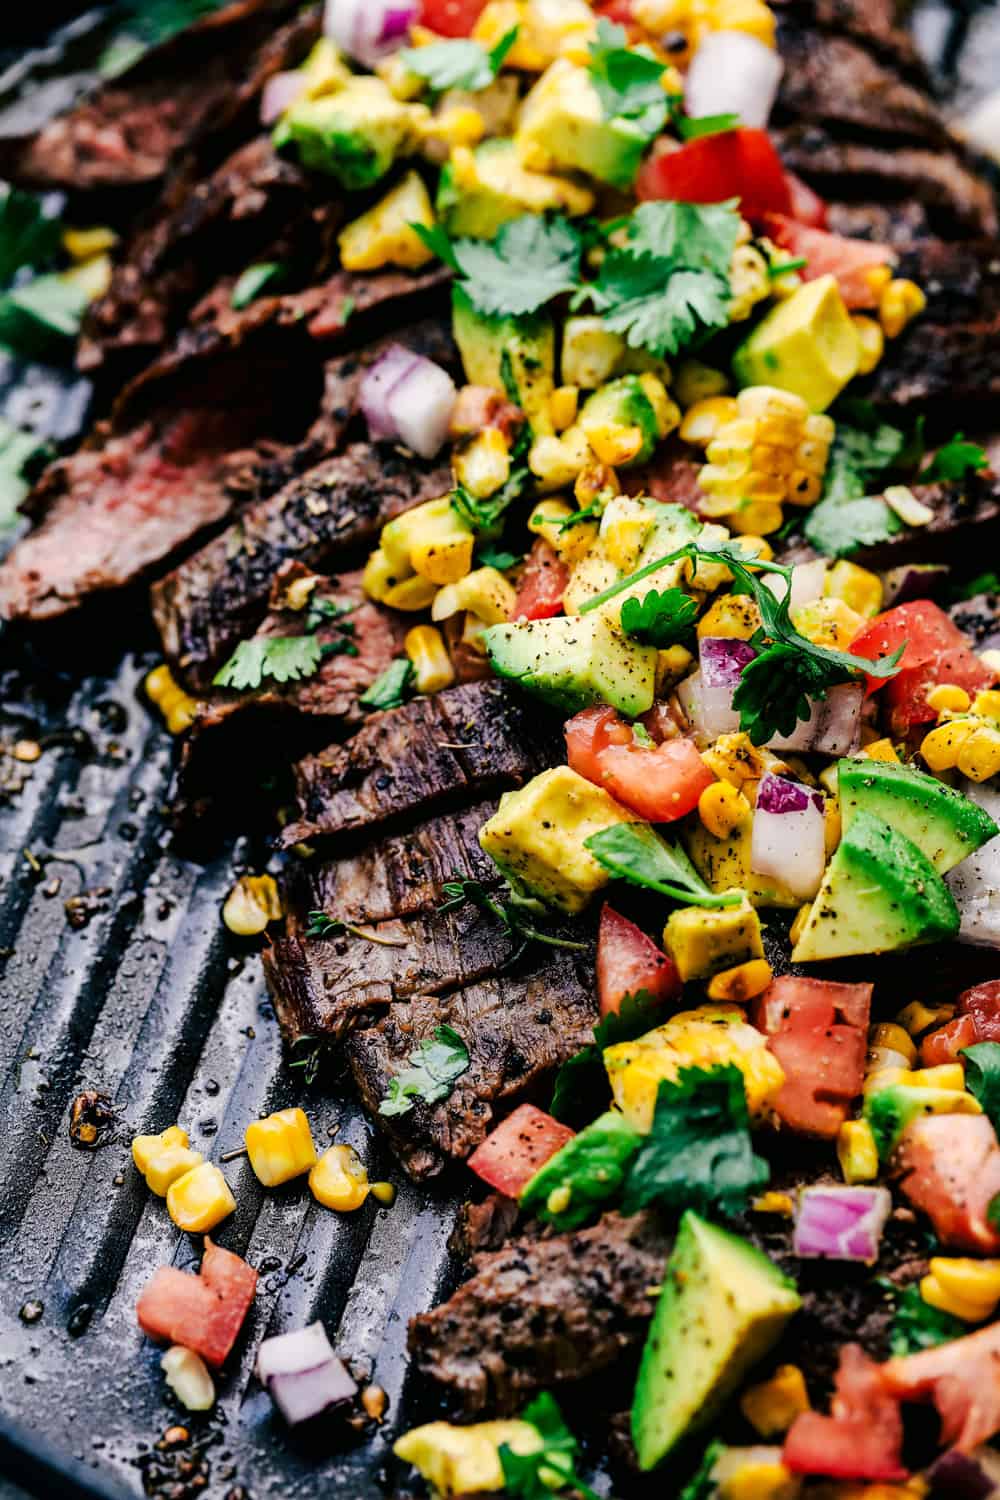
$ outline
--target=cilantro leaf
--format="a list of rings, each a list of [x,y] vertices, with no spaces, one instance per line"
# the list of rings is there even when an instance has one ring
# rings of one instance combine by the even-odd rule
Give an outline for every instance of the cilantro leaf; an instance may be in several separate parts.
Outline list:
[[[833,558],[848,556],[862,546],[872,546],[889,539],[902,529],[903,522],[880,496],[872,495],[849,500],[824,498],[808,513],[803,529],[807,539],[818,552]]]
[[[729,113],[708,116],[692,117],[681,115],[676,122],[678,132],[682,140],[688,141],[730,131],[740,127],[741,119],[738,114]]]
[[[374,710],[386,710],[398,707],[404,702],[410,691],[414,670],[413,663],[404,657],[394,659],[364,693],[359,696],[358,701],[363,707]]]
[[[963,433],[957,433],[955,437],[940,448],[923,470],[917,474],[915,483],[926,483],[941,481],[956,481],[961,479],[969,472],[976,472],[989,466],[988,456],[983,448],[977,444],[963,441]]]
[[[62,273],[47,273],[5,292],[0,298],[0,344],[27,358],[43,358],[57,351],[64,342],[77,338],[90,297],[85,284]]]
[[[589,75],[600,100],[605,119],[621,118],[631,120],[649,140],[662,132],[670,113],[670,102],[662,86],[666,65],[643,51],[629,48],[626,30],[602,17],[598,22],[596,37],[590,48]]]
[[[612,825],[590,836],[583,843],[601,865],[616,877],[643,888],[654,890],[677,901],[709,907],[724,907],[739,904],[741,893],[728,892],[720,895],[713,892],[703,880],[680,845],[670,843],[646,823]]]
[[[33,478],[42,461],[51,451],[48,444],[34,434],[17,428],[0,418],[0,531],[10,526],[17,520],[18,508],[29,492]]]
[[[45,214],[40,199],[34,195],[12,187],[1,187],[0,192],[0,283],[7,283],[17,270],[25,266],[38,267],[45,264],[53,255],[59,246],[60,228],[58,221]]]
[[[430,90],[435,94],[454,89],[477,92],[487,88],[492,82],[517,39],[518,27],[514,26],[505,33],[493,48],[489,51],[476,41],[467,39],[442,41],[418,48],[406,48],[397,55],[408,72],[425,80]]]
[[[430,1105],[450,1095],[457,1080],[470,1067],[470,1056],[464,1041],[452,1027],[443,1024],[436,1027],[432,1036],[419,1043],[410,1054],[408,1065],[390,1080],[388,1093],[379,1106],[379,1113],[387,1118],[409,1113],[417,1098]]]
[[[230,658],[213,678],[213,685],[239,690],[256,689],[260,687],[264,678],[268,677],[279,683],[302,679],[316,673],[324,652],[321,644],[312,633],[294,637],[256,637],[240,643]]]
[[[981,593],[1000,593],[1000,576],[996,571],[990,570],[977,575],[970,580],[955,586],[949,590],[949,597],[956,601],[970,600]]]
[[[620,617],[621,628],[629,637],[664,650],[689,636],[698,612],[698,603],[680,588],[672,587],[661,593],[653,590],[641,600],[632,596],[623,602]]]
[[[230,296],[230,304],[233,309],[239,311],[251,304],[266,288],[280,282],[284,275],[287,267],[281,262],[262,262],[249,265],[237,279]]]
[[[516,554],[498,547],[491,542],[486,542],[477,549],[477,562],[482,566],[495,568],[500,571],[505,571],[523,561],[523,554]]]
[[[979,1103],[983,1111],[995,1128],[1000,1128],[1000,1043],[987,1041],[962,1049],[962,1055],[966,1062],[966,1087]]]
[[[838,421],[825,475],[823,500],[847,501],[876,493],[887,475],[901,458],[906,441],[904,432],[886,423],[876,422],[868,429]]]
[[[710,270],[728,282],[730,264],[740,225],[736,198],[719,203],[702,205],[667,201],[643,203],[638,207],[629,222],[627,248],[633,256],[648,256],[690,270]]]
[[[561,1493],[569,1489],[589,1500],[599,1500],[593,1491],[580,1478],[574,1467],[579,1444],[563,1420],[559,1407],[550,1393],[544,1391],[523,1410],[521,1419],[536,1428],[543,1445],[540,1450],[530,1454],[517,1454],[505,1443],[500,1445],[498,1450],[503,1473],[505,1494],[527,1500],[549,1500],[554,1493]]]
[[[521,496],[531,479],[531,472],[526,464],[519,464],[512,469],[506,482],[492,495],[480,500],[459,482],[452,494],[452,506],[478,537],[495,540],[502,530],[502,517],[510,505]]]
[[[444,232],[438,227],[420,235],[426,244],[456,269],[463,289],[479,312],[489,316],[519,316],[536,311],[551,299],[577,287],[582,246],[581,234],[564,218],[546,219],[536,214],[526,214],[503,225],[492,242],[462,238],[448,242],[450,257],[443,255],[440,240]]]
[[[953,1315],[933,1307],[922,1299],[918,1286],[910,1286],[901,1291],[892,1282],[880,1278],[880,1285],[898,1300],[889,1333],[890,1351],[895,1356],[903,1356],[934,1347],[961,1337],[966,1331],[965,1325]]]
[[[648,992],[641,990],[634,994],[625,994],[618,1013],[610,1012],[600,1020],[594,1029],[594,1040],[561,1065],[556,1076],[550,1111],[556,1119],[577,1126],[595,1118],[607,1105],[611,1090],[603,1063],[603,1051],[616,1043],[633,1040],[651,1030],[656,1023],[657,1006]]]
[[[713,1476],[718,1461],[727,1450],[727,1445],[717,1439],[708,1444],[696,1471],[680,1493],[678,1500],[710,1500],[717,1494],[717,1485]]]

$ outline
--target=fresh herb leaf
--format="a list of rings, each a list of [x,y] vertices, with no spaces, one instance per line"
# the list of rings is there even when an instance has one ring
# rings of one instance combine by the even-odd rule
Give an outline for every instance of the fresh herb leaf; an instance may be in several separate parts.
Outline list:
[[[290,1062],[290,1068],[303,1068],[303,1080],[307,1086],[311,1086],[317,1077],[329,1043],[329,1037],[315,1034],[305,1034],[296,1038],[291,1045],[293,1050],[304,1047],[306,1050]]]
[[[1000,593],[1000,575],[991,569],[959,585],[955,585],[949,592],[951,598],[955,601],[962,601],[969,600],[983,593]]]
[[[557,529],[560,535],[564,532],[586,522],[600,520],[610,496],[610,491],[600,494],[594,501],[557,523]]]
[[[804,525],[804,535],[817,551],[829,557],[846,557],[862,546],[872,546],[889,539],[902,529],[902,521],[881,497],[874,495],[851,500],[823,499],[808,513]]]
[[[799,270],[808,264],[804,256],[782,261],[769,261],[767,269],[768,276],[773,279],[790,272]]]
[[[632,725],[632,729],[633,739],[636,744],[644,748],[654,748],[656,743],[645,726],[640,720],[636,720]]]
[[[769,1179],[768,1163],[754,1153],[751,1141],[743,1075],[734,1064],[706,1069],[695,1067],[681,1069],[675,1081],[662,1081],[658,1088],[652,1127],[631,1165],[625,1187],[623,1210],[628,1215],[655,1203],[670,1210],[691,1207],[699,1211],[714,1209],[731,1216],[744,1209],[749,1194],[762,1188]]]
[[[682,140],[688,141],[730,131],[739,128],[741,121],[739,114],[729,113],[692,118],[683,114],[676,119],[676,127]]]
[[[670,843],[646,823],[615,824],[588,837],[583,843],[601,865],[616,877],[643,888],[651,889],[680,902],[714,908],[739,905],[743,893],[733,891],[717,894],[704,882],[680,845]]]
[[[37,268],[45,264],[55,253],[59,246],[60,232],[59,221],[45,214],[40,198],[14,187],[0,187],[0,284],[6,284],[17,270],[25,266]]]
[[[63,345],[78,336],[84,313],[92,298],[84,282],[62,273],[48,273],[9,290],[0,297],[0,344],[27,358],[45,358],[58,353]]]
[[[506,571],[523,561],[524,555],[511,552],[498,547],[491,542],[486,542],[477,549],[477,562],[482,566],[495,568],[499,571]]]
[[[552,1395],[544,1391],[524,1409],[520,1419],[534,1426],[544,1444],[540,1451],[527,1455],[515,1453],[507,1444],[501,1444],[498,1451],[503,1472],[505,1494],[524,1500],[549,1500],[552,1495],[570,1490],[588,1500],[599,1500],[594,1491],[587,1486],[576,1472],[575,1465],[579,1444],[564,1422],[559,1408]]]
[[[717,1485],[713,1476],[718,1461],[727,1450],[727,1445],[719,1440],[713,1440],[707,1447],[695,1473],[680,1493],[678,1500],[712,1500],[717,1491]]]
[[[333,917],[322,910],[309,910],[306,938],[326,938],[348,933],[371,943],[387,947],[399,947],[407,945],[405,940],[383,937],[345,920]]]
[[[431,229],[413,225],[425,245],[456,271],[462,288],[479,312],[487,316],[522,316],[536,311],[551,299],[576,287],[579,275],[582,241],[579,231],[564,218],[526,214],[503,225],[492,242],[465,238],[451,241],[440,225]]]
[[[980,445],[964,441],[962,433],[958,433],[954,438],[940,448],[928,464],[916,477],[916,483],[928,483],[938,481],[958,481],[970,472],[976,472],[989,466],[989,459],[985,451]]]
[[[846,501],[875,494],[883,487],[885,478],[899,462],[906,442],[905,434],[901,430],[881,421],[868,429],[838,421],[826,468],[823,500]]]
[[[986,1214],[987,1221],[996,1229],[1000,1230],[1000,1193],[996,1193],[991,1199],[987,1207]]]
[[[470,1067],[470,1054],[463,1040],[452,1027],[442,1024],[436,1028],[431,1038],[423,1040],[410,1054],[408,1065],[390,1080],[389,1092],[379,1105],[379,1113],[389,1118],[409,1113],[417,1098],[430,1105],[448,1096],[459,1079]]]
[[[413,663],[406,658],[397,658],[380,674],[366,691],[360,695],[358,701],[361,706],[373,710],[386,710],[398,707],[405,701],[411,688],[414,671]]]
[[[492,495],[484,499],[477,498],[462,485],[458,484],[452,494],[452,506],[471,528],[476,535],[488,540],[497,538],[502,530],[502,519],[509,506],[521,496],[531,481],[531,472],[527,465],[520,464],[513,467],[505,484]]]
[[[408,72],[425,80],[431,92],[438,94],[454,88],[476,93],[486,88],[492,83],[517,39],[518,27],[514,26],[506,32],[490,51],[474,40],[450,40],[433,43],[424,47],[403,49],[397,56]]]
[[[294,637],[256,637],[240,643],[230,658],[213,678],[213,685],[241,690],[258,689],[264,678],[270,678],[279,683],[300,680],[314,674],[319,668],[323,655],[321,643],[310,633]]]
[[[622,606],[620,618],[621,627],[625,634],[645,644],[665,649],[680,642],[689,636],[698,613],[698,603],[680,588],[672,587],[661,593],[653,590],[642,599],[631,597],[625,600]]]
[[[670,113],[670,101],[662,86],[666,65],[643,51],[629,48],[626,30],[602,17],[598,22],[596,37],[590,48],[589,75],[600,100],[605,119],[621,118],[630,120],[651,140],[663,130]]]
[[[962,1055],[966,1062],[965,1085],[981,1106],[984,1113],[996,1129],[1000,1130],[1000,1043],[987,1041],[962,1049]]]
[[[50,446],[34,434],[18,429],[0,418],[0,530],[8,528],[16,521],[18,508],[30,491],[32,482],[43,460],[51,454]]]
[[[889,1332],[890,1351],[895,1356],[904,1356],[949,1342],[960,1337],[966,1332],[965,1325],[953,1315],[933,1307],[923,1299],[917,1286],[910,1286],[902,1290],[886,1278],[879,1278],[879,1284],[896,1299],[896,1308]]]
[[[593,1119],[605,1108],[611,1092],[603,1062],[603,1051],[617,1043],[636,1039],[653,1028],[657,1017],[657,1007],[651,996],[643,989],[634,994],[626,994],[617,1013],[611,1011],[594,1027],[594,1040],[560,1066],[556,1076],[550,1111],[555,1118],[578,1127]]]
[[[272,286],[282,280],[286,272],[284,263],[275,261],[255,263],[247,267],[237,280],[231,293],[230,302],[233,309],[239,311],[251,304],[267,287]]]
[[[544,945],[575,951],[586,951],[587,943],[558,937],[539,928],[529,921],[526,914],[536,915],[545,911],[541,903],[518,897],[510,890],[504,899],[495,898],[479,881],[456,876],[442,886],[442,893],[446,899],[438,910],[443,913],[471,904],[484,913],[495,918],[518,944],[515,952],[507,962],[508,966],[516,961],[530,944],[536,942]]]
[[[675,268],[712,271],[728,283],[729,268],[741,224],[736,198],[717,203],[704,205],[665,201],[644,203],[639,206],[629,221],[627,247],[634,257],[648,257],[668,262]]]

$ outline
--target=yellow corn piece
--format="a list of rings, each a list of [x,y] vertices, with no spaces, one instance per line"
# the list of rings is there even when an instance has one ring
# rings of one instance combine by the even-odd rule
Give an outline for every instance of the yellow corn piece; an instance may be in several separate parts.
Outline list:
[[[739,415],[739,407],[735,397],[719,395],[705,398],[694,403],[685,413],[680,426],[681,439],[696,446],[707,447],[725,425],[737,419]]]
[[[678,365],[672,385],[674,396],[685,413],[698,402],[725,394],[728,389],[729,381],[726,374],[695,359],[684,359]]]
[[[542,486],[549,490],[558,489],[573,483],[578,476],[593,460],[593,452],[586,436],[578,424],[573,424],[560,435],[542,435],[535,439],[529,451],[528,458],[529,467]]]
[[[700,637],[720,637],[747,640],[762,626],[759,608],[749,595],[720,594],[698,622],[696,634]]]
[[[881,738],[871,742],[863,748],[862,754],[873,759],[885,761],[899,762],[899,758],[891,740],[887,738]]]
[[[1000,1299],[1000,1259],[980,1260],[961,1257],[931,1257],[929,1264],[930,1273],[944,1290],[961,1297],[971,1303],[984,1304],[991,1310]]]
[[[698,802],[699,817],[704,827],[715,836],[721,838],[726,838],[750,811],[750,805],[746,797],[728,781],[719,780],[709,786],[702,792]]]
[[[751,1205],[754,1212],[775,1214],[785,1217],[792,1217],[794,1213],[794,1205],[790,1196],[785,1193],[771,1190],[756,1198]]]
[[[972,710],[976,716],[1000,721],[1000,691],[989,689],[978,692],[972,704]],[[983,660],[990,653],[984,653]]]
[[[328,1149],[315,1164],[309,1174],[309,1187],[314,1197],[326,1207],[341,1211],[353,1211],[363,1204],[370,1191],[366,1169],[354,1149],[347,1145],[337,1145]]]
[[[144,686],[147,695],[160,711],[169,732],[176,735],[187,729],[197,716],[200,706],[197,700],[190,696],[176,681],[167,665],[164,663],[148,672]]]
[[[502,433],[497,427],[487,427],[454,450],[452,460],[456,478],[475,498],[485,498],[499,490],[510,477],[510,445]],[[453,576],[434,578],[438,582],[449,582],[462,575],[451,570]],[[411,559],[417,571],[429,576],[426,568],[419,566],[415,554]],[[470,544],[464,572],[471,566],[472,549]]]
[[[152,1192],[161,1197],[165,1197],[172,1183],[197,1166],[204,1160],[202,1153],[183,1146],[172,1146],[154,1155],[145,1174],[147,1184]]]
[[[936,685],[926,694],[927,705],[939,714],[944,711],[962,713],[969,709],[971,700],[968,693],[958,685],[946,683]]]
[[[414,667],[414,685],[419,693],[433,694],[454,683],[455,672],[442,635],[434,626],[420,625],[409,630],[404,641],[404,651]]]
[[[266,874],[258,876],[244,876],[239,879],[227,898],[222,910],[223,921],[228,930],[239,936],[252,936],[262,933],[271,921],[278,920],[283,914],[283,907],[276,882],[272,876]]]
[[[909,323],[926,308],[926,295],[912,280],[897,278],[890,281],[881,294],[878,311],[882,329],[888,339],[897,337]]]
[[[745,1417],[762,1437],[782,1436],[791,1426],[797,1416],[811,1408],[803,1373],[797,1365],[788,1364],[777,1367],[769,1379],[746,1389],[740,1399],[740,1407]]]
[[[956,764],[959,771],[970,779],[978,783],[988,779],[1000,772],[1000,730],[988,724],[978,723],[960,745]]]
[[[830,569],[825,577],[824,592],[827,596],[840,599],[859,615],[867,617],[874,616],[882,610],[884,597],[884,588],[881,580],[877,574],[845,559],[840,559]]]
[[[396,1200],[397,1194],[397,1189],[395,1185],[387,1181],[381,1181],[370,1184],[370,1193],[382,1206],[387,1208],[392,1207]]]
[[[382,602],[392,608],[408,613],[420,612],[432,604],[437,592],[437,585],[428,578],[414,574],[390,587],[382,598]]]
[[[868,1122],[864,1120],[852,1120],[843,1122],[838,1133],[836,1148],[838,1160],[845,1182],[851,1184],[875,1180],[878,1174],[879,1162],[877,1147]]]
[[[900,1082],[907,1087],[963,1091],[965,1086],[964,1068],[961,1063],[956,1062],[911,1071]]]
[[[789,943],[794,947],[797,943],[811,915],[812,903],[807,903],[799,908],[789,930]]]
[[[576,420],[579,402],[579,387],[575,385],[565,385],[555,388],[549,399],[550,415],[555,432],[562,432]]]
[[[167,1207],[171,1219],[181,1229],[193,1233],[207,1233],[235,1210],[236,1201],[220,1169],[212,1163],[203,1162],[170,1184],[166,1195]]]
[[[272,1114],[264,1119],[253,1122],[246,1128],[245,1141],[251,1166],[259,1181],[266,1186],[277,1186],[306,1172],[314,1165],[317,1159],[308,1119],[301,1108],[293,1107]]]
[[[742,321],[749,317],[755,306],[770,295],[771,279],[766,258],[756,247],[750,244],[743,244],[735,247],[731,260],[729,272],[730,300],[728,307],[728,315],[730,323]]]
[[[983,1321],[992,1313],[999,1298],[994,1298],[983,1301],[968,1298],[955,1289],[943,1284],[937,1275],[932,1273],[924,1276],[920,1281],[919,1286],[921,1297],[927,1304],[958,1318],[966,1322],[975,1323]]]
[[[710,1000],[742,1004],[765,991],[773,980],[773,971],[766,959],[752,959],[717,974],[708,982],[707,995]]]
[[[731,531],[738,534],[751,533],[765,536],[778,530],[784,521],[780,503],[773,501],[747,501],[728,516],[728,524]]]
[[[791,611],[792,622],[799,632],[815,644],[840,650],[846,650],[861,628],[864,618],[852,609],[841,598],[823,597]]]
[[[510,618],[516,599],[516,591],[503,574],[493,567],[484,567],[470,573],[462,579],[438,591],[432,603],[432,620],[439,622],[465,610],[486,626],[504,623]]]
[[[958,763],[959,755],[965,742],[977,727],[973,718],[948,722],[937,727],[924,736],[920,748],[920,753],[931,771],[938,772],[954,769]]]
[[[715,0],[714,4],[709,6],[710,29],[717,30],[745,32],[773,49],[775,45],[775,17],[769,6],[762,0]]]
[[[890,1048],[906,1057],[908,1066],[912,1068],[917,1060],[917,1049],[908,1031],[897,1023],[877,1023],[869,1029],[869,1045]]]
[[[67,228],[62,232],[61,239],[62,245],[72,260],[79,262],[84,262],[113,249],[118,242],[118,235],[109,226],[94,226],[86,229]]]
[[[141,1174],[145,1177],[154,1158],[167,1150],[186,1149],[189,1145],[189,1136],[179,1125],[172,1125],[159,1134],[136,1136],[132,1142],[132,1154],[134,1163]]]
[[[883,356],[885,337],[880,323],[870,317],[859,315],[852,315],[851,322],[857,334],[860,354],[859,375],[866,375],[875,369]]]
[[[920,1036],[927,1030],[940,1025],[953,1018],[955,1013],[955,1006],[947,1004],[930,1007],[917,1000],[906,1005],[897,1015],[896,1020],[912,1037]]]

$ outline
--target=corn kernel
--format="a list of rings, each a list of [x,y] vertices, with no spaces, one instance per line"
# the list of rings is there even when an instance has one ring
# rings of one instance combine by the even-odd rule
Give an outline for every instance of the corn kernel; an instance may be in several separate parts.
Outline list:
[[[907,525],[913,527],[922,527],[930,524],[934,518],[934,510],[919,499],[907,485],[890,485],[882,492],[887,506]]]
[[[740,1399],[740,1407],[745,1417],[762,1437],[774,1437],[786,1433],[798,1415],[810,1409],[810,1403],[803,1373],[799,1367],[790,1364],[777,1367],[769,1379],[746,1389]]]
[[[507,578],[496,568],[484,567],[474,571],[461,580],[438,591],[432,603],[432,619],[437,623],[463,611],[469,613],[484,625],[490,626],[508,621],[512,613],[516,599],[516,592]]]
[[[708,999],[740,1004],[766,991],[773,978],[773,971],[766,959],[752,959],[717,974],[710,980],[707,989]]]
[[[698,637],[715,637],[748,640],[761,626],[760,610],[754,600],[747,595],[722,594],[717,597],[698,623],[696,630]]]
[[[947,722],[930,731],[921,742],[920,753],[930,770],[936,772],[954,769],[958,763],[960,753],[966,740],[971,736],[976,727],[975,721],[970,719]]]
[[[955,1011],[954,1005],[947,1004],[930,1007],[917,1000],[906,1005],[897,1015],[896,1020],[912,1037],[918,1037],[924,1032],[953,1018]]]
[[[137,1168],[144,1177],[153,1159],[164,1151],[180,1148],[185,1149],[189,1146],[189,1136],[179,1125],[172,1125],[159,1134],[138,1136],[132,1140],[132,1157]]]
[[[553,426],[557,432],[561,432],[570,426],[576,419],[579,402],[579,387],[574,385],[563,385],[555,389],[549,399],[550,414]]]
[[[404,641],[404,651],[414,667],[414,685],[419,693],[433,694],[451,685],[455,679],[455,672],[441,633],[434,626],[420,625],[409,630]]]
[[[79,262],[84,262],[113,249],[118,242],[118,236],[112,228],[105,226],[94,226],[86,229],[67,228],[62,232],[61,239],[63,247],[72,260]]]
[[[728,316],[731,323],[745,320],[757,304],[766,299],[770,292],[771,281],[766,257],[752,244],[736,245],[732,256],[729,271],[730,299],[728,306]]]
[[[882,294],[892,280],[892,268],[888,265],[868,267],[862,274],[870,289],[874,303],[877,303]]]
[[[956,764],[959,771],[970,779],[978,783],[988,779],[1000,771],[1000,730],[988,724],[978,723],[960,745]],[[970,721],[957,721],[964,724]]]
[[[163,716],[168,731],[172,734],[179,734],[193,723],[198,714],[200,705],[197,700],[190,696],[176,681],[167,665],[164,663],[148,672],[144,684],[147,695]]]
[[[785,1217],[792,1217],[794,1213],[794,1205],[790,1196],[785,1193],[771,1190],[761,1195],[754,1200],[751,1206],[754,1212],[776,1214]]]
[[[212,1163],[203,1162],[170,1185],[166,1197],[168,1213],[177,1227],[192,1233],[207,1233],[236,1209],[236,1202],[220,1169]]]
[[[937,1275],[932,1273],[924,1276],[920,1281],[919,1286],[921,1297],[929,1305],[967,1322],[974,1323],[983,1321],[993,1312],[998,1298],[978,1300],[964,1296],[958,1290],[944,1285]]]
[[[262,933],[271,921],[279,919],[283,914],[283,908],[276,882],[272,876],[266,874],[258,876],[244,876],[239,879],[227,898],[222,910],[223,921],[229,931],[238,936],[252,936]]]
[[[956,1062],[911,1071],[902,1082],[907,1087],[931,1088],[945,1090],[963,1091],[965,1086],[963,1064]]]
[[[388,593],[400,580],[398,570],[380,547],[372,551],[367,559],[362,578],[362,587],[367,596],[380,602],[384,602]]]
[[[872,1131],[866,1120],[849,1120],[842,1124],[838,1133],[836,1148],[838,1160],[845,1182],[849,1184],[872,1181],[877,1177],[879,1168],[878,1152]]]
[[[800,907],[789,929],[789,941],[793,947],[797,944],[810,917],[813,903],[807,903]]]
[[[804,468],[793,470],[787,481],[786,501],[791,504],[804,507],[810,507],[818,501],[822,492],[822,475]]]
[[[871,742],[864,747],[862,754],[872,759],[899,763],[899,759],[892,741],[887,738],[881,738]]]
[[[874,572],[841,558],[829,570],[824,581],[824,593],[828,596],[840,599],[859,615],[869,617],[877,614],[883,609],[884,591],[881,579]]]
[[[980,717],[989,719],[1000,720],[1000,691],[990,689],[978,692],[972,704],[972,710],[974,714]]]
[[[859,632],[864,619],[840,598],[822,597],[791,611],[791,617],[796,629],[808,639],[818,645],[846,650]]]
[[[729,396],[712,396],[696,402],[686,411],[680,426],[681,439],[696,446],[706,447],[725,424],[736,420],[739,415],[739,408],[736,398]]]
[[[725,394],[729,384],[727,375],[722,371],[706,365],[695,359],[684,359],[678,366],[672,388],[676,399],[685,412],[701,401]]]
[[[912,319],[919,315],[926,307],[926,295],[913,281],[903,278],[898,278],[890,281],[880,296],[878,314],[883,331],[888,338],[896,338]]]
[[[927,693],[926,700],[928,706],[938,713],[945,711],[963,713],[969,709],[971,700],[968,693],[962,688],[954,684],[947,684],[943,683],[936,686]]]
[[[639,425],[628,426],[612,423],[588,426],[586,433],[587,440],[600,461],[610,465],[626,465],[638,456],[644,445],[645,437],[642,429]]]
[[[294,1107],[273,1113],[264,1119],[253,1122],[246,1128],[245,1141],[251,1166],[259,1181],[267,1187],[276,1186],[303,1174],[313,1166],[317,1159],[308,1119],[301,1108]]]
[[[907,1065],[912,1068],[917,1060],[917,1050],[909,1033],[903,1026],[894,1022],[875,1023],[869,1030],[869,1041],[872,1046],[887,1047],[903,1055],[907,1060]]]
[[[755,502],[751,501],[741,506],[731,515],[729,523],[731,530],[738,534],[749,533],[766,535],[780,529],[783,522],[783,514],[780,504],[766,501]]]
[[[194,1351],[175,1344],[165,1352],[160,1362],[168,1386],[183,1406],[189,1411],[206,1411],[211,1409],[215,1400],[215,1389],[212,1377],[201,1357]]]
[[[930,1272],[944,1289],[952,1291],[970,1301],[989,1304],[991,1309],[1000,1298],[1000,1259],[980,1260],[961,1257],[931,1257],[929,1264]]]
[[[452,460],[456,478],[475,498],[483,499],[495,493],[509,480],[511,464],[510,444],[497,427],[487,427],[454,448]],[[474,538],[470,535],[466,538],[429,539],[424,544],[416,543],[410,555],[414,570],[441,584],[454,581],[470,568]],[[432,571],[419,560],[427,557],[449,559],[444,568],[440,564]],[[452,552],[459,554],[455,562],[451,561]]]
[[[371,1195],[385,1208],[392,1207],[396,1200],[398,1190],[394,1184],[386,1181],[381,1181],[370,1184]]]
[[[865,375],[871,373],[879,363],[883,355],[885,342],[883,330],[879,323],[873,318],[860,315],[852,315],[851,321],[858,335],[860,358],[858,374]]]
[[[554,435],[542,435],[535,439],[529,451],[528,462],[531,471],[546,489],[558,489],[572,483],[594,457],[587,438],[578,425],[574,424],[558,437]]]
[[[167,1148],[153,1156],[145,1172],[146,1182],[151,1191],[159,1197],[165,1197],[172,1183],[197,1166],[204,1160],[202,1153],[178,1145]]]
[[[330,1147],[314,1165],[309,1175],[309,1187],[315,1198],[326,1207],[341,1211],[352,1211],[364,1204],[370,1190],[366,1170],[353,1148],[347,1145]]]
[[[727,781],[717,781],[709,786],[702,792],[698,802],[698,813],[703,826],[717,838],[726,838],[750,811],[750,805],[745,796]]]
[[[418,612],[424,610],[432,603],[438,587],[428,578],[416,574],[396,583],[387,589],[381,597],[381,601],[390,607],[405,612]],[[366,593],[370,591],[365,583]]]

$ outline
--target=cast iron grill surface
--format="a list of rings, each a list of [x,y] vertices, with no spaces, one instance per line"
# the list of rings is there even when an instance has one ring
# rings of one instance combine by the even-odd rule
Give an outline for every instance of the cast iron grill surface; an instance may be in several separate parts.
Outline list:
[[[185,862],[170,849],[165,814],[174,750],[142,696],[142,676],[156,660],[145,600],[140,593],[35,636],[0,638],[0,1312],[0,1465],[39,1495],[119,1497],[146,1492],[172,1497],[373,1497],[404,1492],[389,1453],[395,1434],[435,1409],[433,1396],[407,1380],[407,1319],[446,1296],[460,1269],[446,1248],[460,1197],[445,1184],[420,1189],[407,1181],[346,1088],[328,1067],[310,1087],[284,1054],[253,943],[233,938],[220,921],[220,907],[238,872],[266,868],[268,846],[242,841],[205,865]],[[171,1397],[159,1368],[160,1351],[139,1332],[133,1313],[138,1292],[158,1264],[198,1265],[201,1241],[179,1233],[131,1165],[130,1137],[181,1121],[195,1146],[214,1162],[241,1145],[248,1121],[289,1104],[305,1105],[320,1150],[335,1136],[358,1149],[372,1179],[389,1178],[400,1187],[395,1207],[337,1216],[315,1203],[302,1181],[264,1193],[244,1158],[223,1166],[239,1206],[214,1236],[261,1271],[258,1295],[208,1416],[189,1416]],[[288,1435],[252,1375],[254,1350],[263,1336],[304,1326],[319,1318],[359,1379],[376,1381],[388,1395],[388,1420],[367,1439],[348,1431],[318,1447]],[[981,79],[983,50],[1000,51],[999,13],[931,4],[918,8],[916,34],[966,93]],[[66,440],[83,425],[87,396],[85,383],[0,366],[0,413]],[[69,1133],[71,1101],[86,1088],[106,1094],[116,1114],[109,1140],[92,1151],[73,1146]],[[192,1441],[164,1452],[155,1448],[165,1429],[182,1422]],[[25,764],[11,753],[22,738],[42,743],[41,759]],[[32,77],[31,59],[21,57],[16,81]],[[51,77],[52,52],[45,50],[39,77]],[[974,37],[976,58],[961,43]]]

